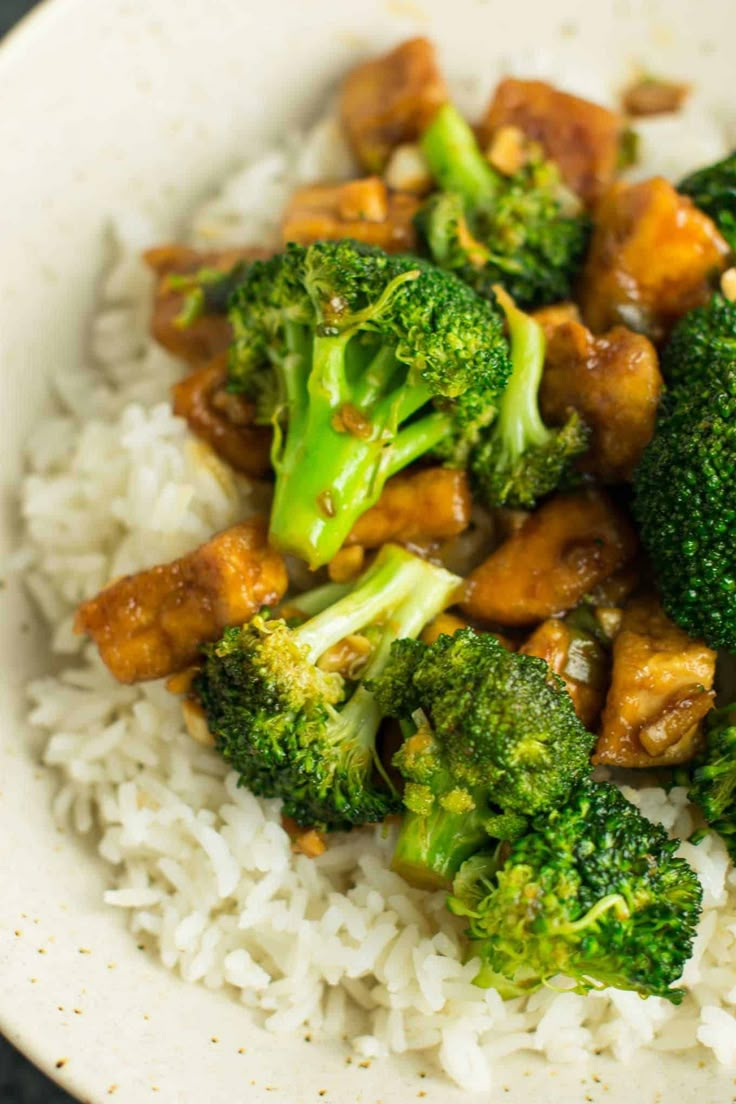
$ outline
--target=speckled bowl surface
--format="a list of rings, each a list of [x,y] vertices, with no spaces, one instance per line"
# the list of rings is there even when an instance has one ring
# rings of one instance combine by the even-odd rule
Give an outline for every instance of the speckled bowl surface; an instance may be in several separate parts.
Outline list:
[[[176,222],[233,164],[317,111],[339,74],[356,58],[417,31],[436,38],[451,78],[492,71],[497,56],[535,47],[554,55],[574,87],[582,70],[620,82],[634,63],[696,81],[717,111],[732,97],[736,6],[728,0],[391,0],[48,0],[0,49],[0,421],[2,500],[0,555],[11,549],[19,531],[15,503],[23,436],[45,411],[47,371],[80,357],[105,251],[105,226],[111,213],[132,206]],[[38,742],[24,720],[24,686],[48,663],[42,633],[16,582],[10,579],[0,593],[0,869],[0,1027],[14,1043],[82,1100],[214,1104],[236,1101],[293,1104],[481,1103],[438,1079],[417,1077],[422,1064],[407,1058],[348,1067],[342,1048],[265,1034],[226,994],[184,984],[138,948],[117,914],[101,904],[108,873],[87,845],[54,829],[48,807],[54,778],[38,764]],[[503,1067],[493,1098],[535,1104],[551,1101],[655,1104],[660,1099],[725,1104],[736,1096],[733,1071],[718,1072],[692,1058],[651,1058],[625,1068],[603,1059],[582,1069],[556,1068],[526,1056]]]

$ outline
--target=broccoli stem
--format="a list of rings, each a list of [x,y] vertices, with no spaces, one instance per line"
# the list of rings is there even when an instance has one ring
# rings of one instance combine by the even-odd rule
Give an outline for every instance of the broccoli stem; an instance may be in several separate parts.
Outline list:
[[[311,618],[347,595],[352,589],[352,583],[341,583],[331,582],[300,594],[291,599],[287,599],[286,604],[296,609],[304,618]]]
[[[610,894],[600,900],[584,915],[577,920],[551,926],[551,930],[556,934],[576,934],[595,924],[607,911],[614,910],[619,920],[629,919],[631,912],[622,894]]]
[[[293,631],[295,640],[306,648],[310,661],[316,664],[322,654],[345,637],[358,632],[386,617],[385,630],[365,674],[366,678],[376,676],[385,664],[391,643],[402,635],[414,635],[448,603],[458,584],[457,577],[420,559],[396,545],[385,545],[373,564],[348,594]]]
[[[504,1000],[508,1000],[527,995],[539,986],[539,977],[532,971],[527,971],[522,977],[522,971],[518,971],[516,979],[512,981],[504,975],[496,971],[486,963],[482,963],[478,973],[473,980],[473,984],[481,988],[494,988]]]
[[[410,811],[405,812],[392,861],[392,869],[404,877],[413,885],[428,889],[449,888],[462,863],[488,842],[488,835],[484,827],[484,815],[478,808],[460,813],[448,812],[437,801],[428,815],[420,815]]]
[[[499,453],[503,456],[519,457],[528,447],[543,446],[553,436],[541,418],[538,403],[538,396],[545,356],[545,340],[543,328],[531,317],[518,309],[509,295],[499,286],[494,291],[508,321],[511,343],[512,374],[500,401],[497,421],[493,431],[502,445]]]
[[[373,358],[368,366],[363,371],[353,390],[353,401],[356,406],[363,407],[373,404],[387,391],[398,371],[403,370],[392,349],[384,345]]]
[[[358,517],[376,502],[388,477],[440,440],[450,429],[451,419],[441,415],[441,423],[431,414],[400,430],[401,424],[429,402],[432,393],[422,380],[408,385],[404,380],[405,371],[391,352],[380,350],[355,384],[351,381],[346,358],[352,333],[316,337],[310,344],[300,327],[290,326],[287,331],[287,352],[276,364],[283,400],[289,411],[286,428],[276,424],[271,460],[277,475],[269,532],[273,543],[282,550],[302,556],[308,547],[310,567],[315,568],[329,561],[343,544]]]
[[[434,411],[400,430],[396,437],[387,462],[387,478],[397,473],[435,447],[452,432],[452,417],[439,411]]]
[[[391,790],[395,789],[382,764],[376,750],[376,737],[384,714],[374,695],[364,684],[382,673],[388,660],[392,645],[396,640],[416,637],[424,626],[451,603],[461,581],[449,572],[420,560],[396,546],[384,546],[384,551],[391,556],[390,568],[395,571],[396,553],[415,562],[406,564],[403,579],[404,598],[386,619],[383,633],[362,675],[361,683],[341,711],[331,730],[334,739],[342,745],[347,738],[353,745],[353,754],[371,755],[375,767]],[[377,573],[370,585],[372,589],[379,586]]]
[[[421,146],[433,176],[444,191],[459,193],[467,208],[473,209],[493,201],[499,186],[497,175],[482,155],[472,130],[454,106],[448,103],[440,109],[422,135]]]

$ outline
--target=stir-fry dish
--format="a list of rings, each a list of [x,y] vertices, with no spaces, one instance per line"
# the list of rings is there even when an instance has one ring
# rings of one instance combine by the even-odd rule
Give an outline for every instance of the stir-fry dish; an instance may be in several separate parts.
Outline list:
[[[627,181],[638,117],[680,110],[688,88],[649,78],[627,89],[620,111],[598,106],[538,80],[502,79],[482,117],[468,120],[453,102],[430,42],[418,37],[348,71],[339,90],[339,119],[355,165],[352,178],[301,183],[288,198],[280,225],[281,241],[206,251],[168,243],[145,252],[156,282],[150,333],[181,365],[169,402],[195,440],[256,492],[260,508],[181,556],[114,579],[77,609],[74,631],[92,638],[108,671],[122,684],[165,678],[194,740],[219,755],[243,789],[278,806],[295,851],[317,863],[366,826],[383,823],[392,840],[391,870],[457,916],[474,984],[514,999],[547,987],[581,994],[610,987],[679,1004],[704,892],[677,839],[640,812],[632,787],[687,787],[692,805],[689,854],[715,831],[736,859],[736,705],[716,693],[721,653],[736,652],[736,227],[736,154],[673,183],[660,177]]]

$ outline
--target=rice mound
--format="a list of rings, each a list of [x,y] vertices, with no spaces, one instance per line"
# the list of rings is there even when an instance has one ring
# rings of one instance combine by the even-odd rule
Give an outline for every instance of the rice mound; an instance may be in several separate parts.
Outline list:
[[[381,827],[333,837],[325,854],[315,860],[292,854],[277,802],[258,799],[237,786],[236,777],[215,753],[194,743],[183,728],[179,702],[155,682],[127,688],[115,683],[92,648],[72,635],[73,607],[113,577],[180,555],[258,507],[259,491],[230,471],[171,414],[167,391],[183,367],[152,343],[146,330],[153,282],[139,259],[140,249],[160,240],[160,229],[127,216],[116,223],[116,257],[103,286],[92,334],[90,363],[53,381],[59,410],[27,442],[28,473],[21,491],[26,540],[15,561],[49,625],[61,672],[31,685],[32,722],[49,733],[43,761],[59,773],[53,812],[60,826],[94,835],[111,871],[105,902],[128,911],[131,930],[186,980],[231,989],[269,1030],[290,1033],[305,1025],[317,1037],[349,1036],[355,1052],[365,1058],[410,1050],[428,1052],[457,1084],[472,1091],[488,1088],[494,1066],[510,1053],[527,1048],[558,1062],[576,1062],[603,1050],[626,1062],[640,1046],[669,1052],[700,1045],[728,1065],[736,1060],[736,878],[721,840],[714,836],[680,848],[704,883],[705,908],[694,952],[683,979],[690,992],[679,1009],[661,999],[608,990],[584,996],[547,990],[511,1002],[471,985],[478,963],[463,963],[462,924],[444,908],[444,894],[413,889],[388,868],[393,836]],[[192,220],[190,240],[206,246],[263,242],[275,236],[282,206],[296,182],[346,177],[352,168],[335,123],[328,118],[303,139],[266,155],[233,177]],[[680,789],[626,791],[646,815],[681,837],[693,829],[685,791]]]

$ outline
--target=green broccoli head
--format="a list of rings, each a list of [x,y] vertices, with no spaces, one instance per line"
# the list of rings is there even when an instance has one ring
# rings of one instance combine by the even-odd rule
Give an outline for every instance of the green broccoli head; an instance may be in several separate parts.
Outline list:
[[[679,185],[679,191],[689,196],[697,206],[713,220],[733,251],[736,251],[736,151],[723,160],[693,173],[684,179]]]
[[[669,840],[664,830],[645,819],[613,785],[582,782],[564,803],[535,818],[529,832],[497,850],[476,855],[459,871],[448,904],[452,912],[470,918],[471,952],[483,961],[475,984],[496,988],[506,997],[520,996],[551,982],[557,974],[572,978],[577,992],[610,986],[680,1002],[684,991],[673,988],[691,953],[703,895],[697,876],[684,860],[675,857],[678,840]]]
[[[386,255],[383,251],[346,240],[294,246],[265,262],[255,262],[232,298],[230,314],[235,336],[229,372],[230,386],[255,398],[260,417],[274,423],[273,463],[276,480],[270,535],[277,547],[305,558],[314,568],[330,560],[343,543],[357,518],[376,501],[387,479],[427,452],[462,464],[481,431],[495,417],[496,401],[511,372],[502,318],[496,305],[477,296],[461,281],[414,257]]]
[[[474,451],[471,464],[475,482],[483,498],[490,506],[533,507],[538,499],[573,480],[572,461],[588,448],[590,433],[575,411],[562,427],[550,428],[543,422],[537,403],[545,356],[545,341],[542,327],[533,319],[519,310],[504,290],[498,289],[497,294],[508,320],[511,338],[512,375],[500,401],[498,417]]]
[[[374,648],[365,671],[366,676],[379,676],[397,636],[414,637],[451,599],[461,580],[398,547],[387,545],[352,588],[324,609],[320,589],[314,602],[307,595],[303,604],[321,610],[296,628],[281,619],[257,616],[243,626],[226,630],[221,640],[204,648],[204,666],[193,688],[204,710],[218,750],[239,774],[242,784],[261,796],[282,798],[284,811],[302,825],[336,829],[376,821],[400,807],[400,800],[385,778],[375,749],[382,713],[369,689],[321,669],[320,660],[336,643],[353,634],[364,633],[374,640]]]
[[[422,148],[441,191],[429,197],[417,215],[416,225],[422,239],[437,265],[452,271],[482,295],[492,295],[493,285],[500,284],[523,306],[535,306],[569,297],[574,279],[584,259],[590,230],[589,220],[563,185],[556,165],[539,157],[530,159],[519,171],[507,178],[495,171],[482,155],[470,127],[450,103],[437,112],[422,138]]]
[[[736,860],[736,707],[730,706],[712,711],[708,716],[706,723],[707,740],[705,750],[695,765],[688,797],[701,808],[708,824],[720,834],[732,858]]]
[[[337,718],[336,706],[343,701],[347,689],[341,676],[317,668],[284,620],[257,616],[240,628],[228,628],[220,641],[205,648],[205,667],[195,686],[217,741],[218,749],[252,791],[269,797],[284,792],[296,808],[315,806],[314,823],[327,819],[321,802],[330,800],[332,774],[339,769],[339,757],[323,758],[318,751],[328,743],[326,734]],[[353,787],[360,795],[367,793],[374,799],[373,789]],[[384,802],[390,799],[388,794],[380,796]]]
[[[706,376],[674,389],[669,405],[660,414],[653,439],[646,450],[634,476],[634,514],[639,523],[642,541],[651,559],[658,588],[668,615],[693,637],[702,638],[713,648],[736,649],[736,365],[718,368],[715,360]]]
[[[561,680],[551,673],[543,660],[507,651],[494,636],[462,629],[451,637],[442,634],[431,647],[415,641],[396,643],[382,676],[372,684],[382,710],[401,719],[407,735],[393,762],[405,780],[404,804],[408,811],[401,829],[393,866],[414,882],[444,884],[452,877],[463,860],[491,837],[512,837],[523,827],[525,818],[564,800],[573,785],[587,773],[594,737],[582,726]]]
[[[687,313],[675,327],[662,357],[662,369],[668,382],[675,388],[697,386],[700,380],[714,372],[718,373],[731,366],[736,368],[736,302],[731,302],[720,294],[714,294],[706,304]]]

